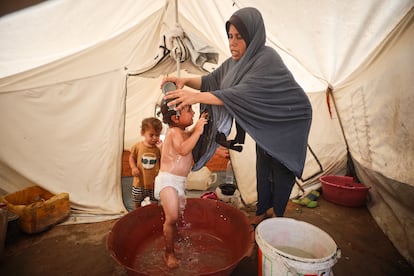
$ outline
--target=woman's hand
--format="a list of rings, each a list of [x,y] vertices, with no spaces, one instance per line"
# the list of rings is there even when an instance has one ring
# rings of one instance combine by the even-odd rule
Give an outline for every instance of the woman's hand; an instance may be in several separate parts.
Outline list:
[[[172,106],[176,105],[176,110],[181,110],[184,106],[198,103],[214,105],[221,105],[225,104],[220,99],[210,92],[199,92],[201,85],[202,81],[201,77],[185,78],[178,78],[174,76],[163,78],[161,86],[168,81],[175,82],[177,89],[173,91],[168,91],[164,97],[165,100],[173,100],[167,104],[168,106]],[[185,86],[195,89],[194,91],[182,89]]]
[[[185,79],[181,78],[178,78],[174,76],[169,76],[171,77],[167,77],[162,80],[160,88],[163,84],[167,82],[174,82],[177,88],[178,89],[182,89],[185,85],[186,82]]]
[[[177,89],[177,90],[167,92],[166,96],[164,96],[164,99],[168,100],[169,99],[174,99],[168,103],[168,106],[172,106],[176,105],[176,110],[181,110],[184,106],[193,104],[198,103],[197,98],[197,96],[201,93],[181,89]]]

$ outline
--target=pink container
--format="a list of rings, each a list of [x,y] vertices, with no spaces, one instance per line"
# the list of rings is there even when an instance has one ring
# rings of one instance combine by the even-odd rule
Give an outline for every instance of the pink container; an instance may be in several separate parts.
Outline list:
[[[357,207],[361,206],[365,204],[368,193],[370,187],[366,187],[364,184],[355,182],[353,178],[354,177],[344,176],[327,175],[319,178],[322,184],[322,193],[324,198],[328,201],[341,205],[349,207]]]

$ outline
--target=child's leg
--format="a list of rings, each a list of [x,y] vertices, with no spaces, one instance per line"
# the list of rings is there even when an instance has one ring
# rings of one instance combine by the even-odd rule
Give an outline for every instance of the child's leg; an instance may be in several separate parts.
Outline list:
[[[156,200],[154,196],[154,189],[144,188],[144,198],[148,196],[149,197],[151,201],[156,201]]]
[[[135,209],[140,207],[142,205],[140,205],[144,198],[144,192],[142,187],[138,187],[132,186],[132,199],[134,203]]]
[[[154,189],[150,189],[149,192],[149,196],[151,201],[157,201],[155,198],[154,193]]]
[[[160,193],[160,197],[165,216],[165,221],[163,226],[163,230],[166,247],[165,258],[166,263],[169,268],[174,268],[178,267],[179,263],[175,255],[174,248],[174,242],[177,236],[177,223],[179,216],[179,205],[178,194],[175,188],[171,187],[164,187]]]

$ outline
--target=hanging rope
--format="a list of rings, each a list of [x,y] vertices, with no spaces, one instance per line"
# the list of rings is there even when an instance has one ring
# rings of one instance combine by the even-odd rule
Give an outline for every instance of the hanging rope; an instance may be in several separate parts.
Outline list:
[[[332,89],[329,85],[326,90],[326,100],[329,114],[331,119],[332,119],[332,112],[330,102],[330,94],[332,93]]]
[[[326,91],[328,100],[328,96],[329,94],[329,99],[332,98],[332,102],[334,106],[338,120],[344,140],[345,142],[347,154],[347,168],[346,175],[349,176],[353,177],[356,182],[360,183],[360,181],[358,177],[357,176],[356,172],[351,153],[350,152],[348,142],[345,133],[340,115],[337,110],[337,107],[334,95],[333,94],[333,90],[329,85]],[[330,106],[328,103],[328,107],[330,114],[332,120],[332,115]]]

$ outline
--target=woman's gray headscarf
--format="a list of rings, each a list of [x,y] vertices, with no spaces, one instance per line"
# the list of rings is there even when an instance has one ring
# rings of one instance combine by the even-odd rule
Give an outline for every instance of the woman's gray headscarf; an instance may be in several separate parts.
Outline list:
[[[231,117],[254,139],[256,143],[270,155],[280,161],[298,177],[302,175],[307,149],[307,143],[312,117],[312,109],[308,97],[296,81],[275,50],[265,45],[266,37],[264,23],[260,12],[254,8],[243,8],[234,13],[226,24],[226,28],[233,22],[232,18],[236,17],[245,25],[248,35],[248,46],[243,56],[237,62],[230,57],[221,66],[211,73],[202,77],[202,84],[201,91],[210,91],[224,102],[224,107],[231,116],[227,120],[231,120]],[[221,108],[216,114],[224,113],[221,106],[211,106]],[[210,144],[216,144],[213,140]]]

